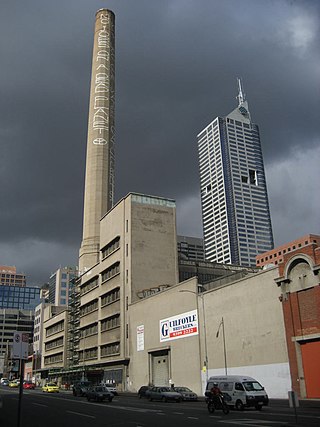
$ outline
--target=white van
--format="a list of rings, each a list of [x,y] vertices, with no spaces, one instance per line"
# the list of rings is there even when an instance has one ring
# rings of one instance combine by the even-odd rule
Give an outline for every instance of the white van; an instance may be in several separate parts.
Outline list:
[[[264,388],[258,381],[251,377],[245,376],[225,375],[227,376],[211,376],[208,381],[206,388],[206,395],[211,389],[214,383],[217,383],[221,391],[225,395],[225,400],[228,405],[233,406],[238,410],[242,410],[246,407],[254,407],[258,410],[262,410],[262,406],[267,406],[269,401],[268,396]]]

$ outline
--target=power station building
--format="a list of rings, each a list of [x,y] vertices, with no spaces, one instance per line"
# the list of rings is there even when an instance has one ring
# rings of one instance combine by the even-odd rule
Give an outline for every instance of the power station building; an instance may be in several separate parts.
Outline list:
[[[178,271],[176,233],[176,208],[173,200],[131,193],[116,204],[100,221],[99,261],[82,275],[79,280],[79,323],[74,341],[78,349],[78,365],[84,369],[85,377],[116,382],[123,389],[126,383],[127,369],[130,359],[129,325],[130,321],[128,313],[129,305],[143,297],[149,292],[154,293],[178,283]]]
[[[238,264],[238,268],[218,272],[217,277],[204,287],[195,276],[179,283],[179,263],[177,247],[176,206],[172,199],[135,193],[130,193],[113,206],[114,82],[114,14],[104,9],[97,12],[96,19],[87,150],[83,235],[79,260],[80,275],[75,281],[70,309],[50,314],[50,309],[44,308],[45,313],[42,362],[47,369],[47,378],[70,383],[83,378],[98,382],[114,382],[119,390],[137,391],[144,384],[187,386],[202,395],[208,375],[233,374],[253,376],[264,385],[270,397],[286,398],[292,387],[303,397],[320,397],[320,387],[311,379],[318,376],[318,363],[313,363],[310,369],[303,366],[303,360],[315,360],[319,345],[319,249],[316,243],[284,256],[284,265],[262,270],[252,268],[244,271],[243,266],[255,266],[255,255],[273,248],[273,241],[258,127],[251,122],[248,107],[239,84],[239,107],[225,118],[218,117],[198,135],[206,259],[223,263]],[[193,261],[197,277],[201,267],[204,274],[214,274],[204,262]],[[309,300],[304,298],[306,294],[312,296],[312,311],[308,311]],[[306,372],[309,379],[297,382]],[[298,312],[299,304],[303,305],[303,313]],[[295,315],[290,319],[290,309]],[[223,324],[223,337],[220,329]]]

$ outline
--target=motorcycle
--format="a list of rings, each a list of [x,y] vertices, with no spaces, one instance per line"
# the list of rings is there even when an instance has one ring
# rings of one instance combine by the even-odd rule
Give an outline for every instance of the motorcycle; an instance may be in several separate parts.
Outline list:
[[[224,414],[228,414],[229,412],[229,408],[225,401],[223,394],[219,394],[217,395],[208,397],[207,404],[207,408],[209,413],[213,413],[216,410],[222,410]]]

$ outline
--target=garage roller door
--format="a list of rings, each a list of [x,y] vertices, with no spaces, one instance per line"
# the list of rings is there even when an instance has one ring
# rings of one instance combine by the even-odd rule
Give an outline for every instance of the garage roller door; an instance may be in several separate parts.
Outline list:
[[[151,356],[152,358],[152,381],[154,385],[159,386],[168,386],[169,384],[169,372],[168,359],[168,355],[166,354],[167,355],[157,356]]]

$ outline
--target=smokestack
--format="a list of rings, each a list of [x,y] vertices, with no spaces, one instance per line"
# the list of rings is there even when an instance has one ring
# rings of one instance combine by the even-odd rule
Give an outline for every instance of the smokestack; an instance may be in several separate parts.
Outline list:
[[[115,128],[114,124],[115,108],[115,16],[112,11],[105,9],[99,9],[96,14],[93,51],[91,82],[89,112],[87,143],[83,225],[83,237],[79,254],[79,269],[81,273],[96,264],[99,260],[100,222],[101,217],[112,207],[114,196],[114,148]]]

